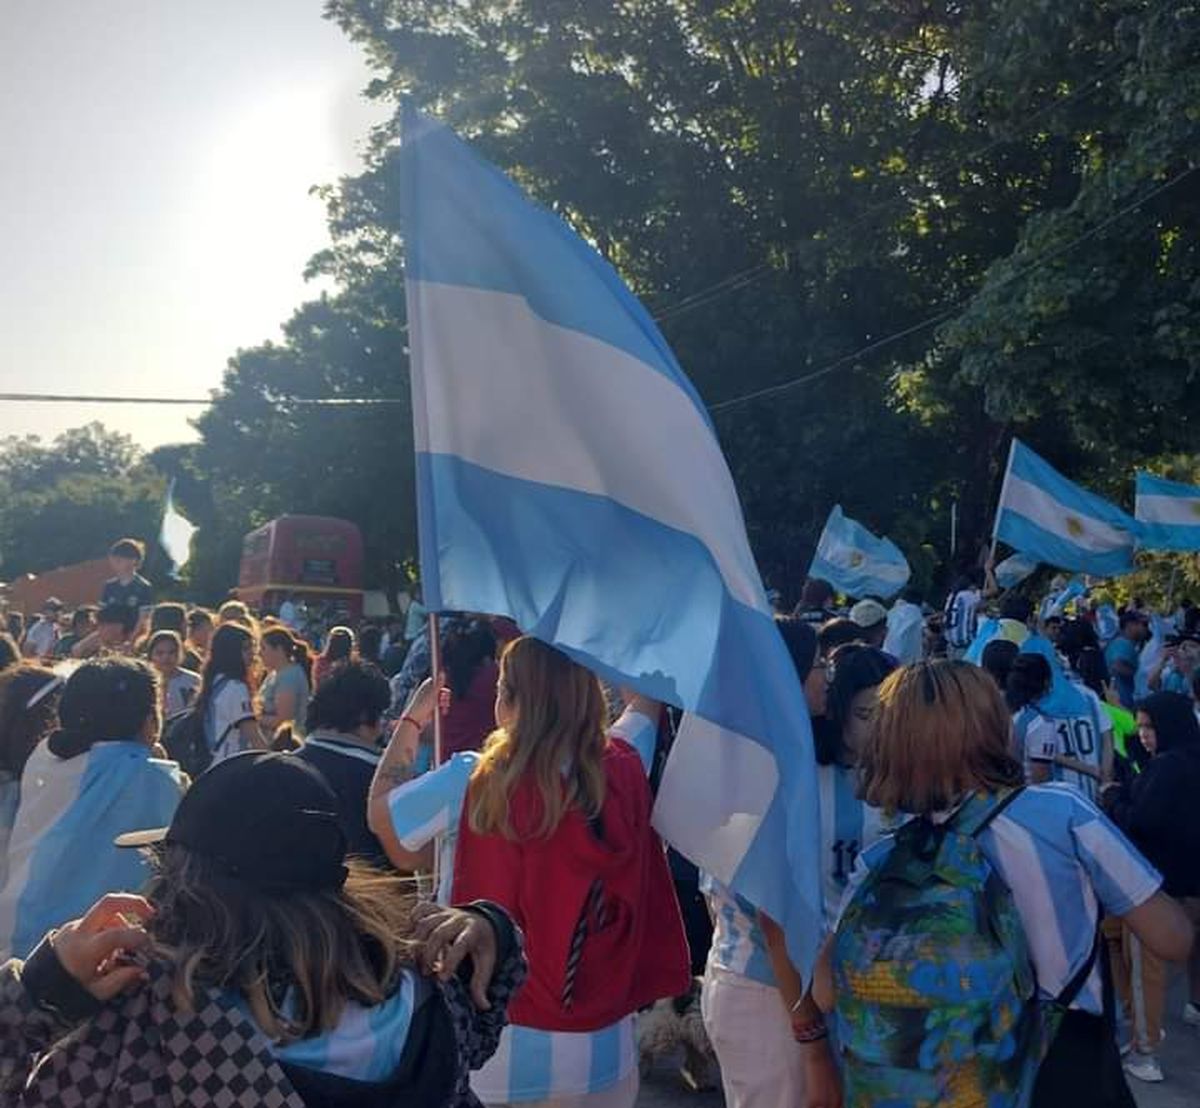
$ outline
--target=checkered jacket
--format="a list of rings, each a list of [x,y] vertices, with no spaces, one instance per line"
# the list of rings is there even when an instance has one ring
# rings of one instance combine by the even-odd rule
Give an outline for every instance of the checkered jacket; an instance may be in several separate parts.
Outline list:
[[[72,1028],[32,1002],[21,981],[22,962],[12,959],[0,967],[0,1105],[9,1108],[39,1105],[51,1108],[235,1108],[306,1108],[258,1028],[225,993],[197,989],[195,1011],[180,1010],[173,1001],[171,968],[163,963],[152,963],[147,986],[105,1005],[97,1015]],[[438,986],[457,1040],[457,1074],[446,1107],[478,1105],[468,1086],[469,1071],[479,1068],[495,1051],[506,1019],[508,1000],[524,978],[525,964],[519,945],[498,970],[489,989],[490,1011],[476,1010],[459,979]]]

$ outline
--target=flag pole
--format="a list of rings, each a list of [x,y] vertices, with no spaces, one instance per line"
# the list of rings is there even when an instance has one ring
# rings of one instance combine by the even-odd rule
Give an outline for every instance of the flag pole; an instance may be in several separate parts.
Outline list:
[[[1005,502],[1011,474],[1017,440],[1015,436],[1011,439],[1004,477],[994,518],[990,552],[990,560],[994,562],[996,555],[998,543],[998,529],[1002,508]]]
[[[433,717],[433,748],[432,769],[436,770],[441,764],[443,740],[443,725],[441,707],[441,690],[440,686],[442,665],[442,658],[440,634],[440,623],[438,613],[431,611],[428,615],[428,633],[430,650],[431,677],[434,684],[435,705]],[[435,836],[431,874],[432,882],[432,898],[436,903],[441,885],[441,853],[442,835]]]

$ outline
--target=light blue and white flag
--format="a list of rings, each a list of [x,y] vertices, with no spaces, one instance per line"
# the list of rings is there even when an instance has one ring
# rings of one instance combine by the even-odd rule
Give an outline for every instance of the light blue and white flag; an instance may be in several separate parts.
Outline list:
[[[810,726],[794,669],[776,629],[749,546],[735,488],[704,406],[648,314],[599,255],[556,217],[528,201],[514,184],[447,129],[410,110],[405,117],[401,163],[422,578],[427,608],[508,614],[525,631],[559,647],[615,685],[626,685],[688,711],[665,771],[656,808],[656,825],[682,853],[781,923],[798,967],[811,967],[821,931],[817,796]]]
[[[177,576],[190,560],[191,552],[191,542],[197,528],[175,508],[173,498],[175,482],[172,478],[167,490],[159,542],[173,564],[172,575]]]
[[[1040,563],[1036,559],[1019,552],[1003,560],[995,566],[994,573],[997,584],[1003,589],[1010,589],[1014,588],[1038,569]]]
[[[127,832],[168,826],[183,792],[177,764],[151,759],[149,748],[141,741],[102,742],[71,758],[56,757],[45,740],[32,753],[23,772],[19,806],[8,844],[8,872],[0,896],[0,958],[26,956],[47,931],[83,914],[103,893],[138,890],[150,873],[138,850],[116,848],[114,838]]]
[[[854,598],[869,596],[890,598],[902,589],[909,579],[911,572],[905,557],[890,539],[877,537],[860,524],[844,515],[839,504],[831,510],[817,547],[809,572],[809,577],[826,580],[840,592]]]
[[[1135,517],[1143,527],[1138,546],[1148,550],[1177,551],[1189,552],[1200,551],[1200,487],[1167,480],[1144,472],[1138,472],[1136,478]]]
[[[1039,610],[1039,619],[1043,622],[1052,617],[1062,617],[1070,603],[1087,594],[1087,586],[1082,576],[1076,575],[1062,587],[1052,592],[1044,598]]]
[[[1115,576],[1132,572],[1135,543],[1141,529],[1137,521],[1115,505],[1067,480],[1030,449],[1014,438],[998,507],[994,536],[1027,555],[1054,567],[1106,576]]]

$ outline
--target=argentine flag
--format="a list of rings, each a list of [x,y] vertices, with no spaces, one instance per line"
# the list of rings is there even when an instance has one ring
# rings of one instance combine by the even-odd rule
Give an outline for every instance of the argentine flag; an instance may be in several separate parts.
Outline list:
[[[1200,487],[1175,482],[1140,471],[1136,476],[1135,517],[1143,527],[1138,546],[1148,550],[1177,551],[1189,552],[1200,551]]]
[[[1003,589],[1013,589],[1037,570],[1039,563],[1036,558],[1031,558],[1018,551],[995,566],[994,573],[997,584]]]
[[[22,775],[19,805],[7,849],[7,875],[0,893],[0,958],[26,956],[48,930],[80,916],[105,892],[138,891],[150,873],[139,851],[115,847],[114,839],[122,833],[169,825],[183,791],[178,764],[151,758],[150,748],[142,741],[106,741],[70,758],[58,757],[44,740],[32,753]]]
[[[844,515],[840,505],[835,505],[831,511],[817,546],[809,572],[810,577],[826,580],[840,592],[855,598],[869,596],[889,598],[901,590],[908,581],[911,571],[905,557],[890,539],[877,537],[860,524]]]
[[[655,825],[683,854],[781,923],[796,964],[808,973],[821,935],[819,820],[810,724],[792,663],[776,629],[748,543],[736,491],[705,408],[651,319],[604,260],[555,216],[529,202],[513,183],[445,128],[409,109],[400,153],[422,577],[427,607],[507,614],[525,631],[559,647],[615,685],[626,685],[687,710],[660,787]]]
[[[1115,576],[1132,572],[1135,543],[1141,529],[1137,521],[1115,505],[1067,480],[1030,449],[1014,438],[998,507],[994,536],[1030,557],[1051,566],[1103,576]]]

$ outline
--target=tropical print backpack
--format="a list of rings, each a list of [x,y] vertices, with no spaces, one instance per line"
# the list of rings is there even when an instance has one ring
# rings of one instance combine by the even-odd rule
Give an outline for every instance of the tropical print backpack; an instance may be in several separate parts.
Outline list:
[[[919,817],[900,827],[888,857],[866,876],[843,913],[834,937],[832,962],[837,999],[836,1026],[848,1108],[1014,1108],[1026,1102],[1047,1039],[1036,998],[1036,983],[1023,928],[1010,892],[978,847],[977,836],[1020,793],[1018,789],[997,796],[973,795],[943,824]]]

